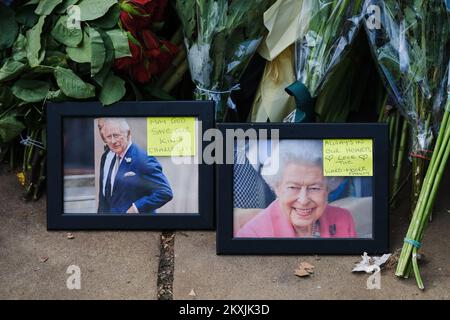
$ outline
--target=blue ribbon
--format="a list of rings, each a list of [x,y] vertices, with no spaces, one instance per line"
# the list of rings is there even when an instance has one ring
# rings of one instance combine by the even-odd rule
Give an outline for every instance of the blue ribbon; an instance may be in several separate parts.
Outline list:
[[[444,0],[444,2],[447,8],[448,9],[446,10],[450,12],[450,0]]]
[[[421,249],[422,244],[419,242],[411,239],[405,238],[404,237],[404,242],[405,242],[412,245],[413,246],[419,249],[420,247]]]

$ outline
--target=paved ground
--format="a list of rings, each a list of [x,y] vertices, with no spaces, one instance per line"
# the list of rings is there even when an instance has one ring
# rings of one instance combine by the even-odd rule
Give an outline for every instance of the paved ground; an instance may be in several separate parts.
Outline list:
[[[21,189],[15,176],[10,174],[6,175],[0,174],[0,299],[156,299],[157,293],[156,285],[157,281],[159,246],[159,232],[73,232],[74,239],[67,239],[67,232],[46,232],[46,200],[26,203],[21,200]],[[69,276],[66,272],[69,265],[78,265],[81,271],[81,290],[67,290],[66,281]]]
[[[175,241],[174,299],[181,299],[450,299],[450,235],[450,201],[448,197],[450,186],[450,169],[447,174],[439,196],[433,223],[429,225],[424,241],[423,253],[427,262],[419,268],[427,290],[420,292],[413,279],[403,280],[394,276],[394,270],[386,270],[382,272],[381,283],[381,290],[366,290],[367,274],[351,274],[354,263],[360,260],[360,256],[215,256],[215,232],[178,232]],[[407,211],[410,204],[405,201],[391,216],[391,251],[401,247],[408,223]],[[315,266],[315,275],[309,278],[299,278],[293,274],[300,262],[309,262]]]
[[[21,188],[13,174],[0,174],[0,293],[0,299],[101,299],[156,299],[156,291],[159,245],[159,232],[74,232],[75,239],[67,239],[66,232],[47,232],[45,227],[46,211],[45,199],[35,203],[24,203],[21,199]],[[349,272],[359,258],[355,256],[216,256],[215,251],[215,232],[177,232],[175,243],[175,266],[174,299],[363,299],[393,299],[397,298],[430,299],[450,299],[450,251],[449,247],[450,213],[450,202],[447,196],[439,195],[434,221],[427,231],[424,243],[424,252],[428,261],[421,269],[427,291],[419,292],[413,279],[406,281],[397,279],[391,270],[384,271],[381,280],[381,290],[366,290],[367,274],[356,275]],[[400,246],[407,223],[404,213],[408,205],[406,201],[393,215],[391,223],[392,250]],[[82,273],[82,290],[68,290],[66,286],[66,270],[69,265],[79,265]],[[314,276],[306,279],[294,276],[294,270],[301,261],[311,262],[316,267]],[[447,195],[450,188],[450,178],[448,173],[441,193]],[[188,293],[195,292],[195,296]]]

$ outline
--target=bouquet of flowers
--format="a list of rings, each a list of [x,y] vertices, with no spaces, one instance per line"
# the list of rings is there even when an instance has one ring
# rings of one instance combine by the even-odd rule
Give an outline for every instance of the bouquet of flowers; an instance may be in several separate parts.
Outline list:
[[[449,103],[445,89],[450,83],[448,71],[445,67],[450,59],[450,3],[444,0],[416,1],[384,1],[368,0],[367,5],[377,6],[381,13],[380,28],[368,31],[373,51],[388,86],[401,112],[408,122],[412,132],[411,150],[413,181],[413,215],[396,271],[396,275],[407,277],[414,272],[419,288],[424,288],[419,272],[417,261],[417,252],[420,247],[425,227],[429,219],[443,171],[450,153]],[[434,135],[440,126],[439,134],[435,143]]]
[[[297,101],[297,110],[290,114],[285,120],[291,122],[312,121],[314,117],[314,105],[313,98],[317,97],[321,87],[325,84],[329,75],[348,50],[360,26],[362,19],[361,12],[363,0],[340,0],[336,1],[324,0],[304,0],[299,23],[299,35],[296,45],[296,52],[295,56],[297,81],[287,88],[288,93],[295,96]]]
[[[176,8],[182,23],[191,76],[196,86],[195,97],[200,100],[214,100],[216,104],[216,118],[219,122],[225,119],[227,110],[237,108],[231,99],[231,91],[239,89],[239,81],[251,58],[262,40],[265,30],[263,23],[263,14],[275,0],[176,0]]]
[[[437,193],[446,166],[450,155],[450,61],[449,63],[447,81],[447,101],[444,110],[439,132],[431,160],[427,170],[410,225],[406,236],[405,241],[398,264],[396,272],[397,276],[409,277],[411,265],[417,282],[420,289],[424,289],[424,285],[420,276],[417,260],[417,253],[420,248],[426,226],[430,218]]]
[[[139,87],[153,80],[167,69],[178,51],[177,47],[168,41],[158,38],[155,33],[162,25],[167,0],[41,0],[32,0],[25,3],[18,1],[0,2],[0,161],[8,155],[11,166],[15,166],[17,155],[17,137],[23,133],[20,142],[25,145],[22,177],[26,186],[26,198],[38,198],[45,180],[45,102],[50,101],[58,102],[74,100],[98,99],[104,105],[109,105],[124,99],[137,99],[143,95],[139,93]],[[127,90],[127,83],[133,90]]]
[[[367,29],[373,51],[388,87],[400,110],[408,122],[411,130],[411,150],[413,182],[413,195],[412,208],[415,208],[422,184],[427,164],[432,153],[435,133],[439,125],[439,115],[443,93],[442,80],[446,71],[444,67],[450,56],[450,33],[449,14],[445,6],[445,0],[415,1],[389,1],[367,0],[365,5],[378,7],[381,13],[380,28]]]

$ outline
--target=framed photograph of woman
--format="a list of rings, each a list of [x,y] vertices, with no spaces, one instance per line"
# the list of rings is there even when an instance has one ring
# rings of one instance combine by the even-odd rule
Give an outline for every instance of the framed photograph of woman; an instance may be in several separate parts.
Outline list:
[[[223,153],[232,154],[232,163],[226,162],[218,167],[217,202],[217,254],[352,254],[384,252],[388,249],[388,142],[387,126],[383,124],[218,124],[225,139]]]
[[[213,168],[200,163],[203,147],[202,136],[204,131],[213,127],[213,105],[209,102],[125,102],[106,107],[94,102],[78,103],[48,104],[48,229],[213,229]]]

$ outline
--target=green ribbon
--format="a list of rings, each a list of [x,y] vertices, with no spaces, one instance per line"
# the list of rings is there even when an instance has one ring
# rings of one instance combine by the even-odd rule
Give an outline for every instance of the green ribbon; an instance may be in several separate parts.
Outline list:
[[[296,81],[284,89],[289,95],[294,97],[296,102],[295,123],[306,122],[315,122],[315,110],[314,112],[315,99],[312,98],[310,93],[307,87],[300,81]]]

